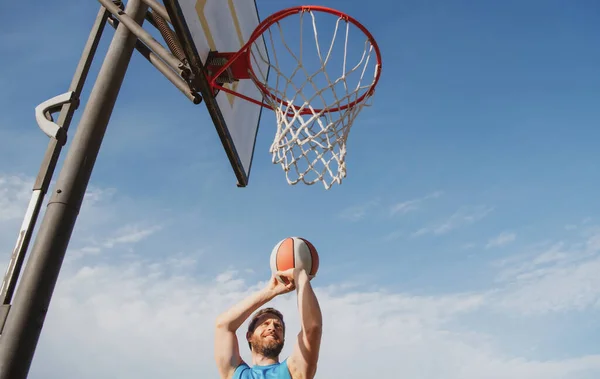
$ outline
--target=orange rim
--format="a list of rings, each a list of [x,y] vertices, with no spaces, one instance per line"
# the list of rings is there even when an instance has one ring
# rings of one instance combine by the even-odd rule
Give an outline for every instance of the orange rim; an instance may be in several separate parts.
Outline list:
[[[377,62],[375,66],[376,71],[374,80],[370,88],[356,100],[341,106],[331,108],[315,109],[305,109],[298,113],[302,114],[315,113],[320,113],[325,110],[329,112],[336,112],[353,107],[364,100],[368,96],[372,95],[379,80],[382,66],[380,50],[374,38],[367,28],[354,18],[340,11],[330,8],[322,6],[299,6],[289,8],[276,12],[265,19],[258,25],[245,45],[236,53],[231,58],[221,69],[217,71],[213,77],[209,79],[211,87],[231,94],[264,107],[270,108],[267,104],[224,87],[216,83],[216,79],[234,62],[243,55],[245,51],[249,50],[253,43],[266,31],[274,24],[283,19],[292,15],[303,12],[317,11],[332,14],[339,17],[348,22],[350,22],[359,28],[367,37],[375,51]],[[280,103],[284,101],[273,94],[272,94],[264,84],[257,80],[253,80],[266,97],[267,96]],[[254,70],[250,61],[250,54],[246,54],[247,60],[246,64],[251,72],[251,77],[256,77]],[[294,108],[298,109],[302,107],[294,105]]]

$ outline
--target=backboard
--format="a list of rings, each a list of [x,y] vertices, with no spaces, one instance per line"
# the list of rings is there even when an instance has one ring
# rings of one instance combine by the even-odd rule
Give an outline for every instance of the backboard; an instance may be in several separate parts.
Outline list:
[[[175,31],[182,45],[191,68],[197,78],[197,84],[237,178],[238,186],[247,186],[249,178],[257,133],[263,107],[258,106],[221,90],[214,98],[210,86],[203,72],[210,51],[229,52],[238,51],[243,46],[259,23],[259,17],[255,0],[163,0]],[[251,80],[241,80],[227,85],[233,90],[255,99],[262,101],[262,95]],[[261,69],[268,74],[269,65],[265,63]],[[265,55],[267,50],[264,45]]]

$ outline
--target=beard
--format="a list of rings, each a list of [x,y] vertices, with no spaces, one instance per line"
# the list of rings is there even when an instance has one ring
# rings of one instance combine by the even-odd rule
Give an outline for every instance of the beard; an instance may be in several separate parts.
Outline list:
[[[252,343],[252,349],[257,353],[267,358],[275,359],[279,356],[284,346],[284,342],[274,337],[274,339],[266,339],[256,338]]]

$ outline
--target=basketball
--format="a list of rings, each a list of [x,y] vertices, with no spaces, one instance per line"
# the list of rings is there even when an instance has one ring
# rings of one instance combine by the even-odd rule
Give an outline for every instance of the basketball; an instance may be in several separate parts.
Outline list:
[[[313,276],[317,273],[319,266],[319,257],[316,249],[310,241],[300,237],[288,237],[277,243],[272,251],[270,259],[270,266],[273,274],[278,271],[284,271],[293,268],[300,268],[305,270],[307,274]],[[279,277],[278,280],[282,281]]]

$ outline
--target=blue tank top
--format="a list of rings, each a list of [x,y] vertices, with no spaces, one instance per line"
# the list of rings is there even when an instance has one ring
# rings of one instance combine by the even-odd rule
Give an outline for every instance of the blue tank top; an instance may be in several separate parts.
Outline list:
[[[287,359],[284,361],[270,365],[264,366],[260,366],[256,365],[251,367],[245,363],[243,363],[237,367],[232,378],[233,379],[291,379],[287,364]]]

